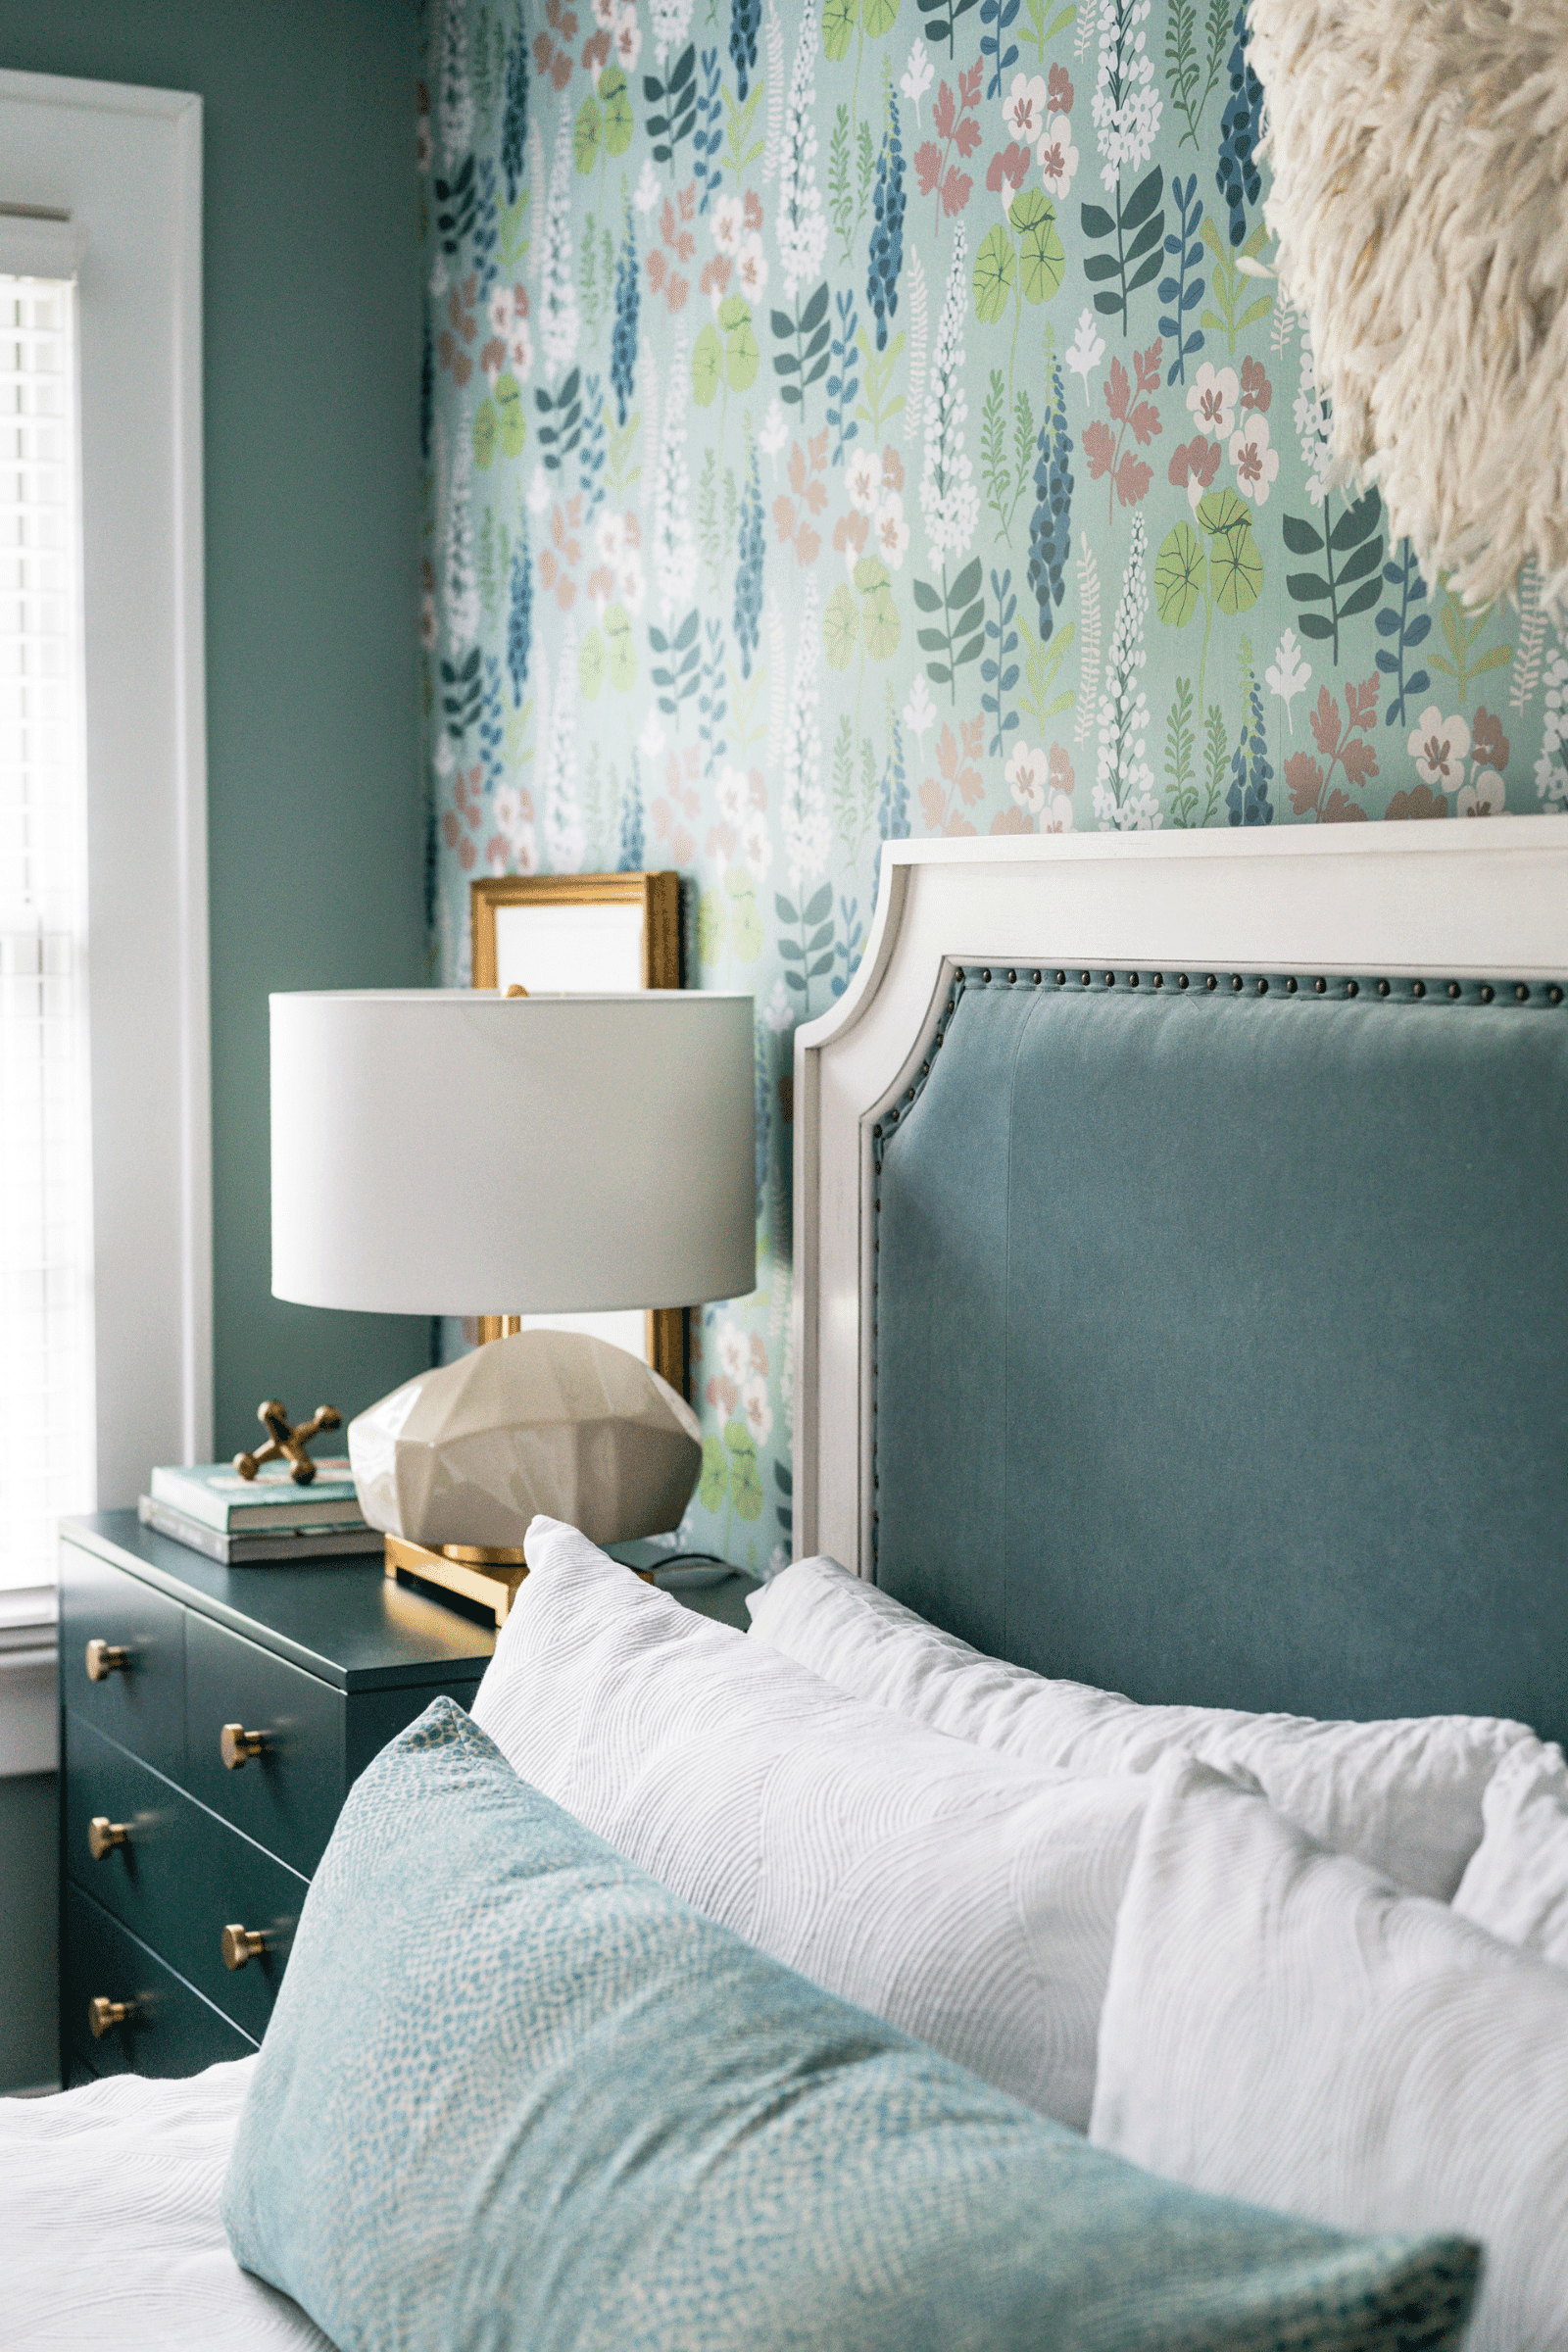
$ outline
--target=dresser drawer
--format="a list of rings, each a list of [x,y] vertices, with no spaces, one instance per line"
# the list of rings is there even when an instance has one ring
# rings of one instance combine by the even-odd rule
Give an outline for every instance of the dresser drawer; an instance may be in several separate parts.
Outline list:
[[[184,1757],[184,1608],[77,1544],[61,1546],[60,1669],[63,1699],[79,1717],[172,1777],[182,1776]],[[88,1645],[93,1643],[96,1678],[88,1671]]]
[[[184,1788],[294,1869],[308,1876],[314,1870],[328,1840],[346,1790],[344,1767],[346,1699],[342,1691],[210,1620],[191,1612],[186,1627],[186,1725]],[[222,1733],[229,1724],[262,1737],[262,1750],[229,1767],[224,1761]]]
[[[308,1883],[154,1773],[67,1713],[65,1748],[65,1856],[68,1876],[162,1956],[249,2034],[264,2035],[292,1942]],[[231,1968],[224,1956],[224,1930],[236,1926],[266,1937],[265,1944]],[[113,1843],[92,1836],[94,1822],[125,1833]]]
[[[66,1965],[62,1988],[67,2060],[99,2076],[132,2071],[149,2076],[189,2076],[214,2063],[250,2055],[258,2045],[220,2014],[95,1902],[68,1884],[66,1890]],[[95,2037],[89,2024],[89,2004],[98,1999],[125,2005],[129,2015]]]

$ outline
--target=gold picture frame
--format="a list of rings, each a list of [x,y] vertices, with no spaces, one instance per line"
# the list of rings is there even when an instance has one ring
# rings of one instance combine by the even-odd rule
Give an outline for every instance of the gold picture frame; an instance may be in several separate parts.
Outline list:
[[[519,983],[534,993],[564,988],[678,988],[682,985],[679,875],[674,870],[649,872],[485,876],[470,881],[471,969],[474,988],[493,989]],[[649,1364],[684,1397],[688,1383],[688,1309],[653,1308],[646,1313],[645,1351]],[[503,1317],[476,1317],[479,1340],[498,1338],[504,1326]]]

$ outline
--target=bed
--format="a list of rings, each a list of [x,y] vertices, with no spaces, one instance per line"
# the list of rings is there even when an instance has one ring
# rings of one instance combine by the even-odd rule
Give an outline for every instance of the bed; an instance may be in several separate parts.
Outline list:
[[[1553,817],[1448,827],[887,844],[871,943],[841,1004],[796,1037],[796,1540],[986,1654],[1145,1702],[1356,1718],[1447,1715],[1519,1718],[1554,1740],[1568,1733],[1568,1264],[1557,1205],[1568,1137],[1568,831]],[[217,2214],[222,2163],[254,2060],[179,2084],[121,2082],[0,2111],[0,2214],[23,2258],[6,2339],[24,2345],[321,2344],[304,2312],[236,2268]]]

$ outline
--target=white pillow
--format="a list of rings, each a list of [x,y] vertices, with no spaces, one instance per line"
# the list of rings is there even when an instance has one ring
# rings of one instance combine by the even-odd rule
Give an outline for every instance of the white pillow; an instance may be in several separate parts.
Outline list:
[[[1158,1769],[1122,1908],[1102,2030],[1091,2135],[1098,2143],[1181,2182],[1355,2230],[1450,2230],[1485,2242],[1487,2259],[1468,2352],[1559,2352],[1568,2342],[1568,1975],[1495,1940],[1433,1900],[1403,1895],[1352,1858],[1326,1853],[1254,1795],[1194,1761],[1173,1757]]]
[[[983,1752],[851,1698],[764,1645],[697,1616],[613,1563],[573,1529],[537,1517],[525,1540],[529,1570],[474,1701],[473,1715],[522,1776],[704,1912],[825,1986],[893,2022],[1046,2114],[1083,2129],[1091,2106],[1097,2031],[1120,1897],[1148,1792],[1146,1781],[1067,1779]]]
[[[1482,1796],[1485,1834],[1453,1899],[1453,1909],[1503,1939],[1526,1946],[1558,1965],[1568,1968],[1568,1766],[1560,1746],[1536,1741],[1508,1755]]]
[[[1051,1680],[981,1653],[939,1630],[829,1558],[817,1556],[789,1566],[748,1600],[755,1635],[849,1692],[954,1736],[1039,1766],[1084,1774],[1146,1773],[1174,1748],[1225,1769],[1250,1769],[1278,1809],[1335,1850],[1353,1853],[1412,1891],[1449,1899],[1483,1836],[1482,1794],[1503,1755],[1535,1739],[1527,1726],[1495,1718],[1437,1717],[1356,1723],[1184,1706],[1145,1706],[1077,1683]]]

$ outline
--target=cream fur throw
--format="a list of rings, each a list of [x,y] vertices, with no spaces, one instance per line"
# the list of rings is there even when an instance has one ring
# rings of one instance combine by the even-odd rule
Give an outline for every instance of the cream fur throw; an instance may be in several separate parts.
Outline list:
[[[1384,498],[1392,540],[1408,534],[1427,579],[1444,570],[1464,603],[1481,606],[1512,590],[1527,560],[1539,565],[1543,606],[1568,618],[1568,0],[1250,0],[1250,56],[1265,92],[1273,184],[1266,208],[1282,289],[1308,317],[1320,387],[1334,402],[1333,478],[1376,480]]]

